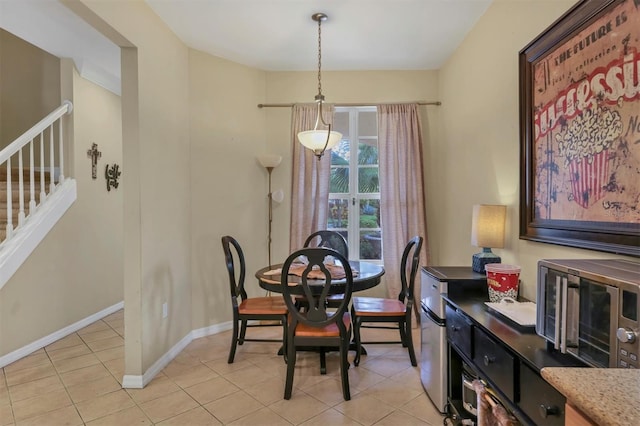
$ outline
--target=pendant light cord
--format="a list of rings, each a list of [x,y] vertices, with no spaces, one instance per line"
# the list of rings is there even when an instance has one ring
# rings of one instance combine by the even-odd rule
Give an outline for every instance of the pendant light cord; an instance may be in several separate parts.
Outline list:
[[[321,62],[322,58],[321,49],[321,25],[322,19],[318,19],[318,93],[320,97],[322,96],[321,75]]]

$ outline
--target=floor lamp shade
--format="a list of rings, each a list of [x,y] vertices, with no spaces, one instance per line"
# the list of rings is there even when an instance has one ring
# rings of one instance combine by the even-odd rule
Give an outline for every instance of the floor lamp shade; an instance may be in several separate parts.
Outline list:
[[[502,205],[473,205],[471,240],[472,245],[483,248],[483,252],[474,254],[472,260],[472,269],[476,272],[485,272],[485,265],[491,263],[501,263],[500,257],[491,252],[491,248],[504,248],[506,212],[506,206]]]

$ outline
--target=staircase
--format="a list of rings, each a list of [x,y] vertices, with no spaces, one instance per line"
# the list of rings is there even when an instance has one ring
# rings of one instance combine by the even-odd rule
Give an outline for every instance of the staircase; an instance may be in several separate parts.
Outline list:
[[[20,212],[20,197],[22,193],[24,216],[30,215],[31,197],[31,190],[29,182],[30,172],[27,168],[23,170],[23,181],[24,183],[22,192],[20,191],[19,172],[17,168],[11,168],[11,193],[12,207],[11,211],[12,227],[14,229],[18,228]],[[7,173],[6,168],[0,168],[0,241],[5,241],[7,234],[7,228],[9,212],[8,208],[7,185]],[[42,188],[46,189],[50,181],[48,174],[38,171],[34,171],[34,201],[41,202],[43,198],[41,192]],[[43,187],[40,181],[42,177],[46,183]]]
[[[65,115],[70,114],[73,108],[71,102],[65,101],[62,105],[6,147],[0,151],[0,290],[77,198],[75,179],[63,176],[64,166],[63,119]]]

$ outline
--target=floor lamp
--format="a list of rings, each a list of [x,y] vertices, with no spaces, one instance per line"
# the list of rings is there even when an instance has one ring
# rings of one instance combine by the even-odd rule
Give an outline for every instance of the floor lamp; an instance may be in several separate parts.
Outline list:
[[[274,193],[272,193],[272,171],[281,163],[282,157],[278,155],[267,154],[259,157],[259,160],[262,166],[265,167],[268,173],[268,255],[269,269],[272,266],[271,257],[272,229]],[[282,191],[278,191],[278,197],[282,202]]]

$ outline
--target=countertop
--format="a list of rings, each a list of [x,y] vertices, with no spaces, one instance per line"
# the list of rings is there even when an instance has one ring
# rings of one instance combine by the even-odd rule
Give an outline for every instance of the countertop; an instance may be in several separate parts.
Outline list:
[[[473,321],[482,326],[484,330],[500,341],[518,355],[520,359],[537,372],[544,367],[582,367],[586,365],[570,355],[548,350],[546,342],[543,338],[537,335],[534,327],[519,327],[498,313],[492,312],[484,302],[488,300],[488,295],[485,290],[479,294],[466,294],[458,296],[444,295],[444,299],[455,308],[460,309]]]
[[[617,425],[624,426],[640,424],[640,370],[609,368],[578,368],[546,367],[541,370],[542,377],[566,397],[567,401],[580,410],[594,422],[600,426]]]

